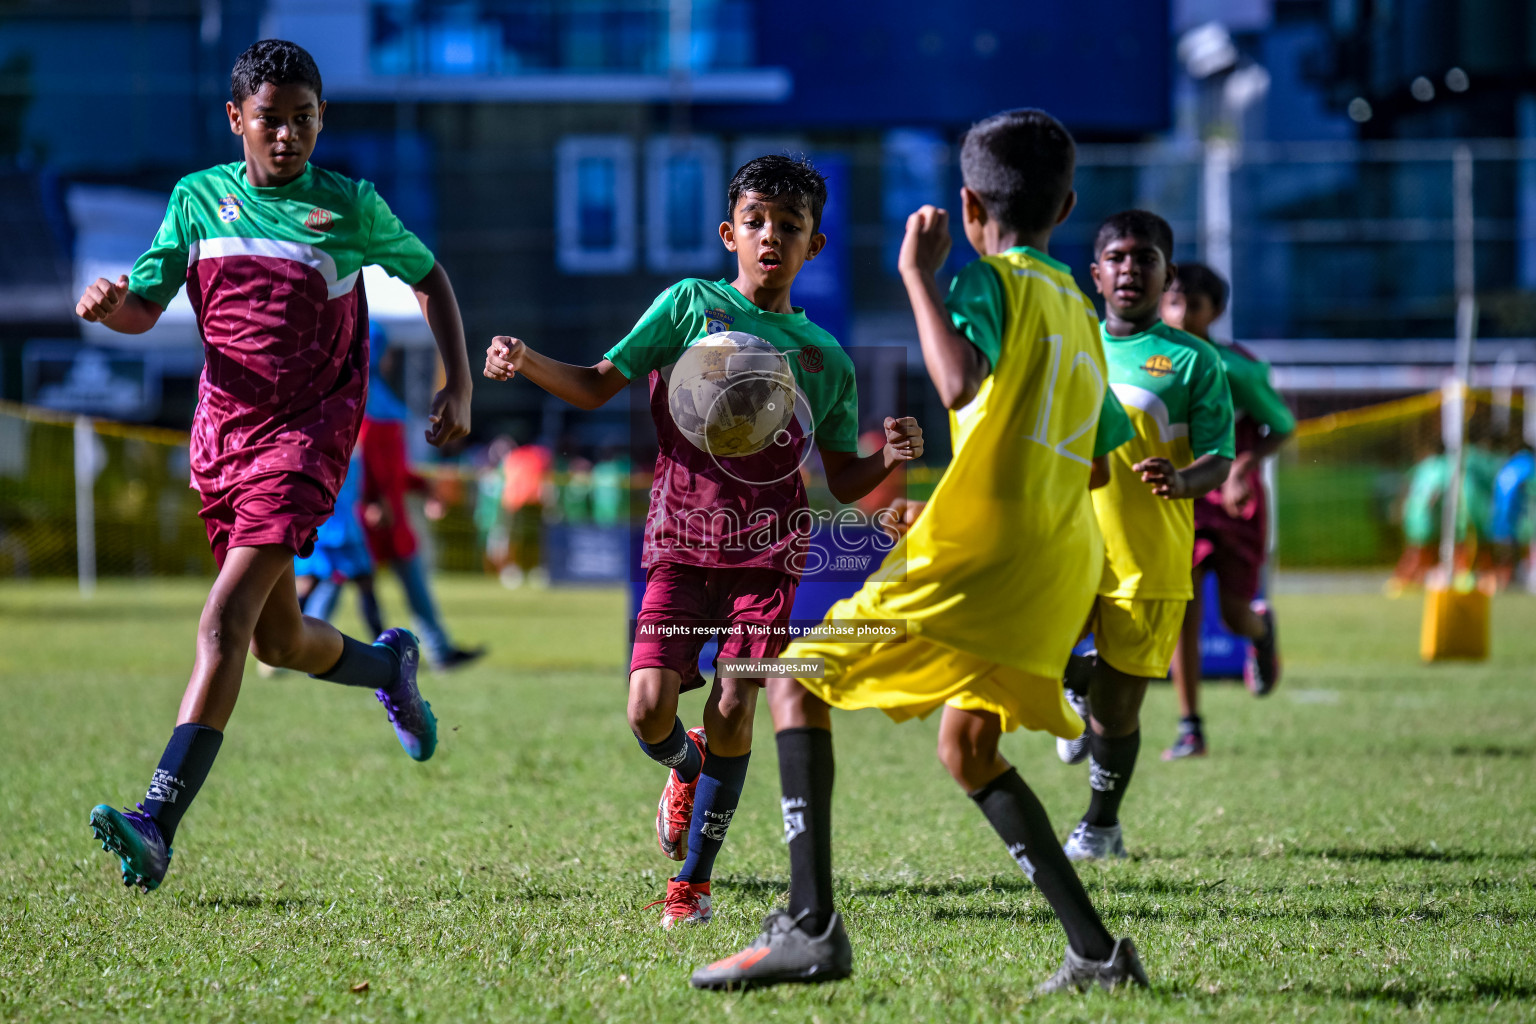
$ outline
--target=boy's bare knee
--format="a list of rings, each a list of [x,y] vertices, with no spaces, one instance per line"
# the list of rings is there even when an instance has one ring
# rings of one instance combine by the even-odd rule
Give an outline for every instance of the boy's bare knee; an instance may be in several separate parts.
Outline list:
[[[658,742],[670,733],[675,715],[665,715],[655,702],[636,701],[632,700],[628,709],[628,719],[631,730],[637,735],[648,742]]]
[[[936,752],[939,761],[957,782],[963,782],[967,761],[965,744],[955,737],[941,733],[938,740]]]
[[[656,675],[638,673],[632,677],[627,709],[628,721],[631,729],[642,741],[650,743],[661,742],[671,733],[676,717],[676,695],[668,693],[663,679]]]

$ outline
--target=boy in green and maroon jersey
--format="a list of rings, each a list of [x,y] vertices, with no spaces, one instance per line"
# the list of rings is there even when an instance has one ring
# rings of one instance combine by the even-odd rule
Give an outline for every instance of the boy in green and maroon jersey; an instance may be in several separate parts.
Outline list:
[[[885,445],[867,457],[857,456],[857,403],[853,362],[833,338],[789,302],[793,279],[827,242],[818,225],[827,195],[823,176],[807,163],[777,154],[753,159],[738,170],[727,188],[728,221],[720,226],[722,241],[737,259],[734,281],[683,280],[660,294],[630,333],[593,366],[566,365],[533,350],[520,339],[498,335],[488,350],[484,375],[502,381],[520,373],[545,390],[584,409],[601,406],[636,378],[647,377],[659,449],[642,549],[646,584],[630,666],[629,723],[644,753],[669,770],[656,817],[657,842],[664,856],[684,862],[663,898],[662,925],[707,924],[712,918],[711,872],[740,796],[750,756],[755,705],[763,679],[717,676],[706,703],[703,728],[685,730],[677,713],[679,694],[705,684],[697,665],[706,632],[722,626],[718,659],[774,658],[783,648],[798,581],[807,561],[810,508],[800,470],[813,442],[820,454],[829,489],[837,500],[851,503],[874,489],[896,466],[922,454],[922,432],[912,418],[885,418]],[[757,335],[787,357],[796,388],[795,414],[779,442],[740,458],[717,456],[694,447],[671,417],[667,384],[685,349],[727,330]],[[659,631],[684,623],[690,635],[675,636]]]
[[[176,185],[162,227],[129,276],[92,283],[77,303],[77,315],[125,334],[149,330],[185,282],[207,355],[190,444],[191,472],[219,572],[200,618],[196,658],[174,731],[139,811],[120,812],[103,803],[92,811],[91,824],[102,844],[122,858],[123,883],[153,890],[166,874],[176,827],[211,768],[239,692],[247,648],[264,664],[306,671],[323,680],[375,690],[407,754],[424,762],[436,747],[435,719],[416,686],[417,640],[406,630],[386,630],[372,646],[345,636],[321,620],[303,616],[297,601],[293,559],[312,552],[318,527],[331,516],[362,420],[368,378],[367,309],[360,276],[364,265],[377,264],[413,285],[444,360],[448,384],[435,396],[427,439],[439,445],[469,432],[470,377],[460,319],[450,282],[425,246],[400,223],[371,185],[308,164],[325,111],[318,70],[309,54],[293,43],[265,39],[246,49],[234,66],[227,110],[231,131],[243,139],[244,160],[191,174]]]
[[[1161,304],[1164,322],[1211,343],[1220,356],[1227,375],[1235,416],[1235,458],[1224,483],[1194,503],[1195,532],[1193,597],[1185,611],[1181,636],[1172,665],[1172,677],[1182,712],[1177,739],[1163,754],[1164,761],[1205,755],[1206,747],[1198,700],[1201,677],[1200,630],[1204,573],[1211,571],[1217,576],[1221,615],[1228,629],[1250,641],[1244,667],[1245,684],[1257,697],[1269,694],[1278,683],[1280,670],[1273,610],[1258,594],[1261,572],[1267,553],[1268,531],[1267,498],[1261,477],[1262,460],[1278,450],[1295,430],[1295,418],[1269,380],[1269,365],[1236,343],[1220,343],[1210,338],[1210,327],[1226,309],[1229,289],[1226,281],[1202,263],[1180,263]]]

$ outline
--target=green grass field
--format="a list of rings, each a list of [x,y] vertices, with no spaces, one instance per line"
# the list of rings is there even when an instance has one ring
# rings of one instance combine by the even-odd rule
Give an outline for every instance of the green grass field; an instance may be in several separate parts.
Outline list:
[[[650,825],[663,775],[638,752],[624,721],[623,597],[615,591],[507,592],[479,579],[444,584],[446,612],[463,638],[494,647],[484,666],[424,684],[443,725],[438,756],[421,766],[404,757],[372,695],[294,676],[249,680],[213,774],[181,831],[170,877],[155,895],[124,891],[85,823],[93,803],[139,799],[173,723],[202,595],[199,582],[109,583],[89,602],[62,584],[0,585],[0,691],[6,722],[0,853],[0,1020],[309,1021],[613,1020],[819,1021],[1536,1019],[1536,599],[1513,595],[1495,603],[1495,659],[1483,665],[1422,666],[1416,658],[1419,603],[1344,594],[1279,600],[1288,674],[1278,694],[1260,703],[1232,684],[1210,687],[1206,714],[1213,755],[1197,764],[1157,761],[1173,730],[1173,695],[1157,686],[1148,701],[1142,763],[1123,813],[1131,861],[1085,871],[1085,882],[1115,932],[1135,936],[1155,985],[1153,992],[1034,1000],[1029,992],[1058,965],[1064,941],[1044,903],[933,757],[934,723],[894,726],[876,712],[839,716],[836,872],[856,954],[854,979],[840,984],[722,996],[688,989],[691,968],[740,948],[787,887],[771,729],[759,722],[758,757],[716,876],[717,919],[709,928],[664,935],[643,905],[660,895],[670,865],[657,853]],[[1016,733],[1004,745],[1064,833],[1086,803],[1085,771],[1060,765],[1048,737]],[[683,706],[690,725],[700,714],[697,695]]]

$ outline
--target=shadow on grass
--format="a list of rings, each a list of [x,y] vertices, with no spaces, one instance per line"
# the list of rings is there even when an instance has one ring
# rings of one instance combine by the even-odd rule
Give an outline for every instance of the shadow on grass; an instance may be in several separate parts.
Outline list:
[[[1512,976],[1470,975],[1441,986],[1419,987],[1395,984],[1393,979],[1377,986],[1360,985],[1344,982],[1330,984],[1304,983],[1279,991],[1288,997],[1307,997],[1319,1000],[1334,1000],[1411,1009],[1424,1003],[1458,1005],[1510,1001],[1529,1001],[1536,998],[1536,981]],[[1153,986],[1155,994],[1180,996],[1194,1001],[1207,1002],[1225,1001],[1237,996],[1272,999],[1277,993],[1274,988],[1224,984],[1214,993],[1204,985],[1181,981],[1161,983],[1154,977]]]
[[[1450,752],[1453,756],[1468,757],[1501,758],[1527,758],[1536,757],[1536,747],[1528,746],[1512,746],[1490,745],[1479,746],[1467,745],[1459,745],[1452,748]]]
[[[1302,848],[1287,851],[1289,855],[1355,862],[1389,863],[1406,862],[1428,862],[1461,863],[1508,860],[1527,861],[1528,857],[1523,855],[1456,849],[1438,849],[1414,844],[1376,848],[1348,848],[1344,847]]]
[[[189,905],[203,909],[248,909],[282,911],[306,909],[325,905],[325,901],[310,897],[293,896],[247,895],[204,896],[188,900]]]
[[[1301,990],[1307,994],[1362,1003],[1389,1003],[1411,1008],[1425,1002],[1433,1003],[1464,1004],[1506,1000],[1525,1001],[1536,999],[1536,982],[1511,976],[1472,975],[1455,984],[1442,987],[1419,988],[1391,986],[1372,989],[1343,984],[1335,985],[1304,985]]]

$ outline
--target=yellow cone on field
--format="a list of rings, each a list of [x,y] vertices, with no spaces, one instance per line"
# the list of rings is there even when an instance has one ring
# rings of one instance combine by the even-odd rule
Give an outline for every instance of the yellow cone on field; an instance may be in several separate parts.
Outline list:
[[[1421,658],[1427,662],[1457,659],[1466,660],[1485,660],[1489,655],[1491,631],[1490,618],[1490,595],[1479,587],[1458,587],[1443,580],[1435,580],[1427,583],[1421,633]]]

